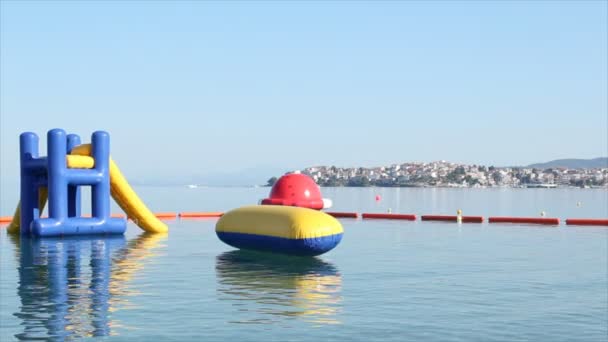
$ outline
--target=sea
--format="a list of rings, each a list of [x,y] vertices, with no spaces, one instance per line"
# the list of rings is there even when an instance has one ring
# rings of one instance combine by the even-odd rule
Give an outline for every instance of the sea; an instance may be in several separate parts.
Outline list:
[[[513,216],[571,218],[608,218],[608,191],[604,189],[520,189],[500,188],[472,189],[424,188],[322,188],[323,196],[334,201],[332,210],[353,212],[455,215],[457,211],[487,219],[482,225],[418,221],[340,219],[345,231],[340,245],[322,256],[305,258],[236,250],[222,243],[214,232],[217,218],[167,221],[171,232],[165,236],[145,234],[131,222],[125,236],[43,239],[13,238],[0,228],[0,341],[22,340],[187,341],[608,341],[608,227],[547,226],[487,223],[488,216]],[[224,211],[256,203],[269,194],[269,187],[167,187],[139,186],[134,189],[153,212]],[[4,192],[0,206],[0,216],[13,215],[17,194]],[[91,211],[84,193],[83,212]]]

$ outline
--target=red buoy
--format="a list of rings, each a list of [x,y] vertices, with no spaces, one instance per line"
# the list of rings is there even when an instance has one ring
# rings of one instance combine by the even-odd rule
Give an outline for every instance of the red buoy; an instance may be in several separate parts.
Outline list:
[[[287,174],[278,179],[272,188],[269,198],[263,199],[261,202],[262,205],[277,205],[303,207],[318,210],[331,207],[331,201],[327,199],[322,199],[319,187],[312,178],[306,175],[298,173]]]
[[[327,214],[334,217],[339,218],[353,218],[355,219],[359,217],[359,214],[354,212],[324,212]]]
[[[416,215],[410,214],[401,214],[369,213],[363,213],[362,216],[363,219],[386,219],[407,220],[412,220],[410,221],[416,220]]]
[[[541,218],[519,217],[491,217],[488,219],[489,223],[509,223],[532,224],[555,225],[559,225],[559,218]]]
[[[569,225],[574,225],[593,226],[608,226],[608,219],[576,219],[570,218],[572,219],[566,219],[566,224]]]
[[[421,218],[422,221],[438,221],[455,222],[459,221],[457,216],[444,215],[422,215]],[[484,220],[482,216],[462,216],[462,222],[465,223],[483,223],[483,219]]]

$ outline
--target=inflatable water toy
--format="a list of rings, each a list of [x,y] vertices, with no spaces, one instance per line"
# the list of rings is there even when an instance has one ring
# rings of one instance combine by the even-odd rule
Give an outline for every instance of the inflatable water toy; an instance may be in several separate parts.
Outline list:
[[[303,207],[318,210],[330,208],[332,204],[331,200],[322,198],[319,186],[315,182],[312,178],[298,172],[287,174],[280,177],[272,187],[269,197],[261,200],[260,204],[265,205],[277,205]]]
[[[47,133],[48,157],[38,157],[38,137],[35,133],[27,132],[20,135],[21,200],[7,232],[14,234],[42,236],[53,236],[99,234],[123,234],[126,229],[126,218],[111,217],[109,197],[113,197],[117,203],[138,226],[147,232],[154,233],[167,233],[168,227],[151,212],[134,192],[116,165],[109,157],[109,134],[99,130],[92,134],[91,144],[81,145],[79,136],[72,134],[67,135],[62,129],[53,129]],[[90,186],[92,190],[92,217],[82,217],[80,207],[80,186]],[[49,218],[39,217],[48,198]]]
[[[342,238],[343,229],[339,221],[333,217],[322,212],[306,208],[268,205],[257,205],[238,208],[225,213],[218,221],[216,225],[216,232],[219,239],[225,243],[236,248],[250,250],[255,250],[306,256],[320,255],[336,247]]]

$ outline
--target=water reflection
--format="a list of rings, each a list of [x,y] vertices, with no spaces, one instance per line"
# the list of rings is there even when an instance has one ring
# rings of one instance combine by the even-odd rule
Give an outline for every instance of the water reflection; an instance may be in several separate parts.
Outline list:
[[[311,258],[293,257],[271,254],[237,250],[223,253],[216,257],[216,269],[220,299],[231,301],[238,309],[238,314],[241,318],[232,321],[232,323],[252,323],[267,324],[287,318],[299,318],[320,324],[333,324],[340,323],[337,317],[341,303],[341,277],[335,266],[318,258]]]
[[[111,329],[118,325],[110,313],[128,305],[128,297],[133,294],[127,283],[136,271],[141,268],[143,259],[152,255],[151,249],[165,237],[142,235],[137,238],[127,242],[123,236],[107,237],[82,237],[33,239],[25,237],[12,238],[19,247],[17,251],[19,262],[19,279],[18,292],[21,302],[20,311],[13,314],[22,320],[23,332],[15,335],[18,340],[66,340],[115,334]]]

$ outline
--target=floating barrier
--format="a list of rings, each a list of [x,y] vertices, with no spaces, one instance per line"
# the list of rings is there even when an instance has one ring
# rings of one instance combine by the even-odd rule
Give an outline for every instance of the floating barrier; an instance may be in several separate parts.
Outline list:
[[[265,251],[295,255],[312,256],[322,254],[334,248],[341,240],[343,233],[343,229],[339,221],[326,213],[311,209],[298,207],[266,205],[240,207],[225,213],[216,224],[216,233],[219,239],[229,245],[240,249]]]
[[[220,217],[225,213],[221,212],[182,212],[184,213],[179,213],[180,220],[182,218],[207,218]]]
[[[532,224],[553,225],[559,225],[560,220],[557,218],[541,218],[519,217],[489,217],[489,223],[521,223]]]
[[[448,215],[422,215],[421,218],[422,221],[435,221],[454,222],[458,222],[458,216]],[[482,216],[462,216],[461,218],[463,223],[483,223],[484,219]]]
[[[566,219],[566,225],[573,225],[592,226],[608,226],[608,219]]]
[[[157,218],[162,219],[175,219],[177,218],[177,214],[173,212],[166,212],[164,213],[156,213],[153,215]]]
[[[372,213],[365,213],[361,214],[354,212],[323,212],[326,214],[335,218],[349,218],[358,219],[360,216],[364,219],[385,219],[408,220],[416,220],[416,215],[412,214]],[[541,218],[519,217],[488,217],[488,223],[513,223],[532,224],[559,225],[561,221],[557,218]],[[224,212],[183,212],[179,213],[169,212],[154,213],[155,218],[167,220],[181,218],[179,219],[198,218],[218,218],[223,216]],[[593,226],[608,226],[608,219],[595,219],[571,218],[565,220],[566,225]],[[433,221],[458,222],[458,216],[452,215],[420,215],[421,221]],[[462,216],[461,218],[463,223],[483,223],[485,219],[481,216]],[[0,217],[0,224],[5,224],[10,223],[14,218],[10,216]],[[133,221],[132,218],[120,213],[110,215],[111,218],[126,218]],[[82,218],[90,218],[91,214],[84,214]]]
[[[358,213],[350,212],[324,212],[327,214],[336,218],[353,218],[357,219],[359,216],[359,214]]]
[[[405,220],[412,220],[410,221],[416,220],[416,215],[410,214],[391,214],[385,213],[363,213],[362,216],[363,219],[384,219]]]

